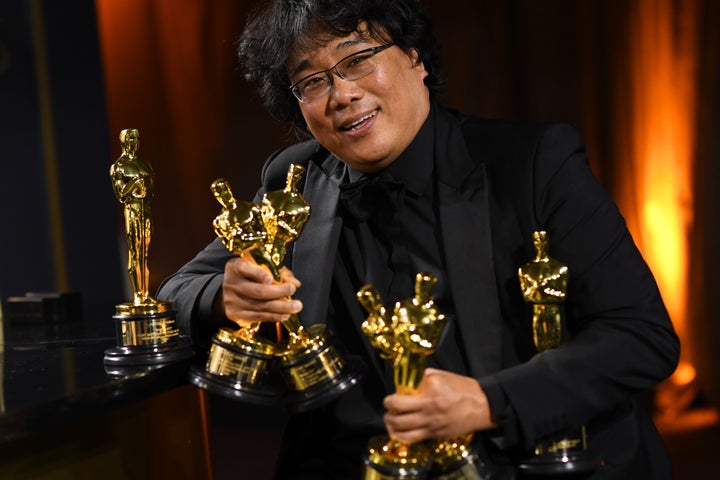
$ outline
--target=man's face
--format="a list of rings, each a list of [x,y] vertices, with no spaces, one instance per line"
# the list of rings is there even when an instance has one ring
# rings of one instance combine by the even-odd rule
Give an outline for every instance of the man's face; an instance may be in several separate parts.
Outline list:
[[[364,172],[376,172],[390,165],[407,147],[416,135],[429,113],[429,92],[423,81],[427,73],[414,50],[408,53],[394,46],[377,54],[373,59],[377,65],[374,72],[363,78],[353,81],[346,81],[332,74],[333,86],[329,92],[310,103],[300,103],[300,108],[309,130],[322,145],[350,166]],[[308,75],[331,67],[343,58],[358,51],[385,43],[357,33],[344,37],[334,37],[319,47],[304,51],[297,50],[288,58],[287,67],[292,84]]]

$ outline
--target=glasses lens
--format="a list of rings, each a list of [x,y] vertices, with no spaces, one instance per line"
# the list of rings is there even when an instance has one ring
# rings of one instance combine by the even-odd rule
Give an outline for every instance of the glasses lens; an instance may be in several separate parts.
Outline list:
[[[346,59],[342,62],[337,67],[343,78],[350,81],[358,80],[370,74],[375,70],[374,51],[368,51],[366,52],[360,52]]]
[[[391,43],[381,46],[362,50],[342,60],[332,68],[323,72],[319,72],[301,81],[292,87],[291,91],[300,102],[307,103],[312,102],[329,91],[332,85],[331,75],[333,70],[343,79],[350,81],[358,80],[374,72],[376,64],[373,58],[376,54],[394,45]]]
[[[299,99],[304,102],[309,102],[323,95],[330,87],[330,85],[326,73],[319,73],[300,82],[295,88],[294,92]]]

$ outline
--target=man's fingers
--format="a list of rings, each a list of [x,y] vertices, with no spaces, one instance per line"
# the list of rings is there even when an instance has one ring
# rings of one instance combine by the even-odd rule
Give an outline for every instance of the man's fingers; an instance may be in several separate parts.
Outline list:
[[[251,301],[265,302],[292,296],[296,290],[296,286],[290,283],[286,284],[265,284],[246,281],[232,283],[227,281],[224,286],[224,293],[227,297],[228,294]]]
[[[273,277],[269,270],[265,267],[259,265],[252,261],[242,257],[238,257],[231,259],[226,263],[225,272],[226,275],[237,276],[256,282],[265,284],[269,284],[273,283]]]
[[[260,266],[247,258],[236,257],[229,260],[226,264],[222,288],[222,307],[227,318],[243,326],[253,322],[281,322],[287,320],[291,315],[299,312],[302,308],[302,303],[298,300],[292,298],[300,283],[289,269],[284,268],[282,272],[281,281],[275,281],[269,270],[265,266]]]
[[[302,285],[300,281],[296,278],[291,270],[285,267],[281,268],[281,281],[284,283],[289,283],[293,284],[297,289]]]

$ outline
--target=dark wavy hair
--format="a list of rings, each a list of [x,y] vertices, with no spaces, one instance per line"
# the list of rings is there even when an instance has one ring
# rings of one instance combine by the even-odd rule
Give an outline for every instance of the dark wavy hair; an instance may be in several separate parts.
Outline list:
[[[439,63],[436,40],[432,32],[429,18],[420,11],[417,0],[272,0],[265,8],[251,15],[238,42],[238,55],[247,80],[256,84],[261,98],[271,115],[280,120],[290,122],[298,131],[308,134],[307,128],[296,99],[289,90],[290,82],[285,69],[286,62],[295,46],[302,49],[320,46],[329,37],[343,37],[357,31],[363,21],[367,26],[367,34],[382,41],[391,41],[404,51],[417,50],[428,74],[424,81],[432,97],[439,93],[443,83],[439,74]]]

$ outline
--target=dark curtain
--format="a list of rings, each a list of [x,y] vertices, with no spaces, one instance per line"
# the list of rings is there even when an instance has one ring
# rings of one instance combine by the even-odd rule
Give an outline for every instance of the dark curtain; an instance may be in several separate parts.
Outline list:
[[[700,389],[716,406],[720,406],[720,380],[717,373],[717,367],[720,363],[720,322],[713,312],[720,312],[720,297],[715,290],[714,273],[720,270],[720,224],[717,210],[720,206],[720,124],[720,35],[717,28],[720,17],[720,3],[708,1],[702,4],[701,22],[699,26],[701,39],[699,54],[699,101],[697,115],[697,152],[694,160],[694,221],[691,238],[689,285],[688,343],[691,347],[689,353],[690,359],[697,369]]]

